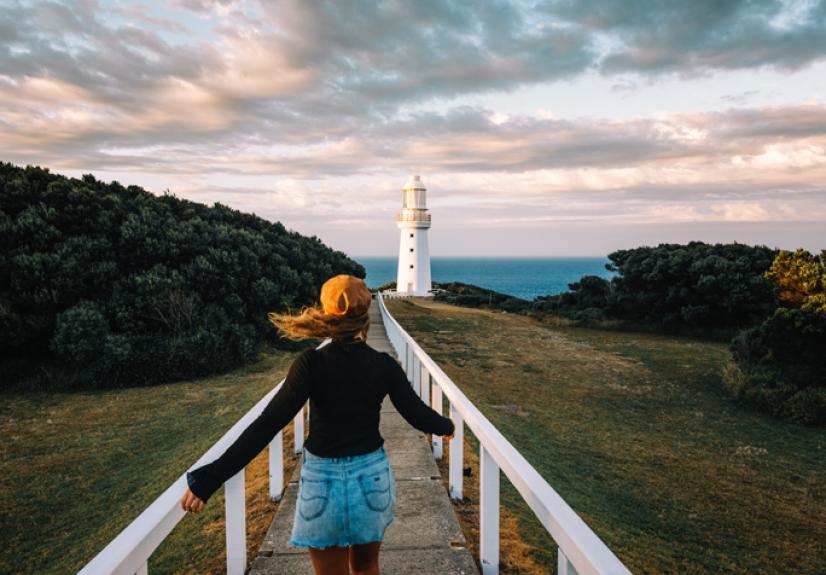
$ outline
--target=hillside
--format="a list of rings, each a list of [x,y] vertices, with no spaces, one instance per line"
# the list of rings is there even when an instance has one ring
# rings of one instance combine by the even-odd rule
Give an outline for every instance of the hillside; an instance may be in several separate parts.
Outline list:
[[[782,421],[739,404],[722,382],[722,371],[730,354],[725,344],[692,338],[641,332],[620,332],[576,327],[552,318],[542,320],[518,314],[456,306],[434,301],[397,299],[386,302],[389,310],[464,392],[634,573],[772,573],[821,574],[823,543],[826,538],[826,475],[822,454],[826,446],[826,429]],[[517,516],[520,539],[530,546],[531,559],[551,572],[556,559],[555,545],[505,477],[502,484],[503,517]],[[478,501],[468,499],[458,505],[466,530],[472,532],[478,517]],[[470,453],[478,453],[478,441],[466,427]],[[474,468],[465,483],[478,484],[478,468]]]
[[[0,574],[60,575],[77,572],[160,495],[262,397],[285,376],[296,352],[265,350],[259,356],[258,361],[229,372],[195,380],[121,389],[62,392],[6,391],[0,404],[0,433],[7,438],[0,461],[0,538],[5,545],[0,557]],[[224,490],[220,488],[202,514],[186,516],[149,559],[149,573],[203,574],[225,572]],[[251,557],[258,548],[279,504],[268,499],[268,449],[264,449],[246,468],[247,540]],[[294,426],[292,421],[283,429],[285,478],[289,478],[297,462],[292,452]]]
[[[139,187],[98,181],[90,174],[77,179],[51,173],[48,169],[0,163],[0,379],[5,387],[50,388],[108,387],[152,384],[219,373],[253,360],[263,343],[291,349],[296,345],[280,340],[265,314],[315,304],[322,282],[339,272],[365,277],[364,267],[318,240],[286,229],[283,225],[215,203],[212,207],[168,194],[157,196]]]

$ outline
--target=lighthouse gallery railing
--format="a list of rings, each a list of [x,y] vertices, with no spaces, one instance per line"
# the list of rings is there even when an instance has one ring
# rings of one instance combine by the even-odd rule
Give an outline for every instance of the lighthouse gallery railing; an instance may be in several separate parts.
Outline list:
[[[479,552],[483,575],[499,573],[499,500],[500,470],[504,473],[558,545],[558,575],[618,575],[631,573],[574,511],[513,446],[470,401],[456,385],[389,313],[380,291],[377,297],[387,335],[413,385],[420,397],[437,411],[442,412],[442,394],[448,399],[450,416],[456,428],[449,450],[449,488],[451,499],[462,499],[464,424],[468,426],[479,440],[480,482],[480,513]],[[437,459],[442,457],[442,437],[433,436],[433,452]]]
[[[404,213],[400,212],[397,216],[397,221],[432,221],[432,215],[428,213]]]

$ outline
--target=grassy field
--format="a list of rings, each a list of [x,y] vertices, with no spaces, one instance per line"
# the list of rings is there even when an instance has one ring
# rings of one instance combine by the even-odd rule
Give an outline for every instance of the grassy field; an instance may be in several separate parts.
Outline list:
[[[0,406],[0,430],[3,440],[0,450],[0,534],[4,547],[0,556],[0,573],[66,574],[76,572],[125,527],[285,375],[295,352],[265,352],[256,364],[219,376],[152,387],[97,392],[4,394]],[[223,488],[211,498],[203,514],[187,515],[150,559],[150,573],[225,573],[225,550],[223,522]],[[254,557],[278,504],[268,500],[267,453],[266,449],[246,468],[249,558]],[[288,479],[297,461],[292,456],[292,422],[285,429],[285,475]]]
[[[686,338],[582,329],[518,315],[472,309],[419,299],[388,301],[388,308],[455,382],[634,573],[719,574],[823,574],[826,546],[826,431],[776,420],[737,405],[723,387],[719,374],[728,357],[726,345]],[[556,557],[553,542],[507,480],[502,479],[503,518],[516,517],[520,540],[529,547],[531,562],[515,563],[508,573],[554,572]],[[474,496],[478,501],[478,444],[467,430],[466,454],[473,474],[465,479],[466,502],[460,503],[460,518],[467,529],[475,519]],[[516,545],[509,533],[503,534],[503,553]]]

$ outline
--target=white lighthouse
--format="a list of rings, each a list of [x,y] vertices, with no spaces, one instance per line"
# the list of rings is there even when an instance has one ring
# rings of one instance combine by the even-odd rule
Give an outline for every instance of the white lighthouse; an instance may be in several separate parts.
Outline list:
[[[398,263],[397,286],[396,291],[401,294],[421,296],[431,296],[431,277],[428,238],[428,231],[431,226],[431,216],[426,209],[426,189],[419,175],[412,175],[408,179],[403,190],[403,205],[397,216],[397,225],[401,231]]]

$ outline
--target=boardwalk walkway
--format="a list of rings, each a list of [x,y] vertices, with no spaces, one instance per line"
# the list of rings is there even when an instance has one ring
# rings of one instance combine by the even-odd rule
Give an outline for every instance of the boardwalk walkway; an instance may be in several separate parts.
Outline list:
[[[409,425],[396,410],[386,396],[382,406],[380,429],[397,484],[397,502],[394,522],[387,529],[380,556],[381,573],[401,575],[412,574],[478,575],[478,570],[460,528],[425,435]],[[280,505],[250,570],[251,575],[312,575],[313,571],[306,548],[295,547],[288,543],[294,517],[300,467],[299,459]],[[386,335],[377,300],[373,300],[370,309],[371,322],[368,345],[397,357]]]

